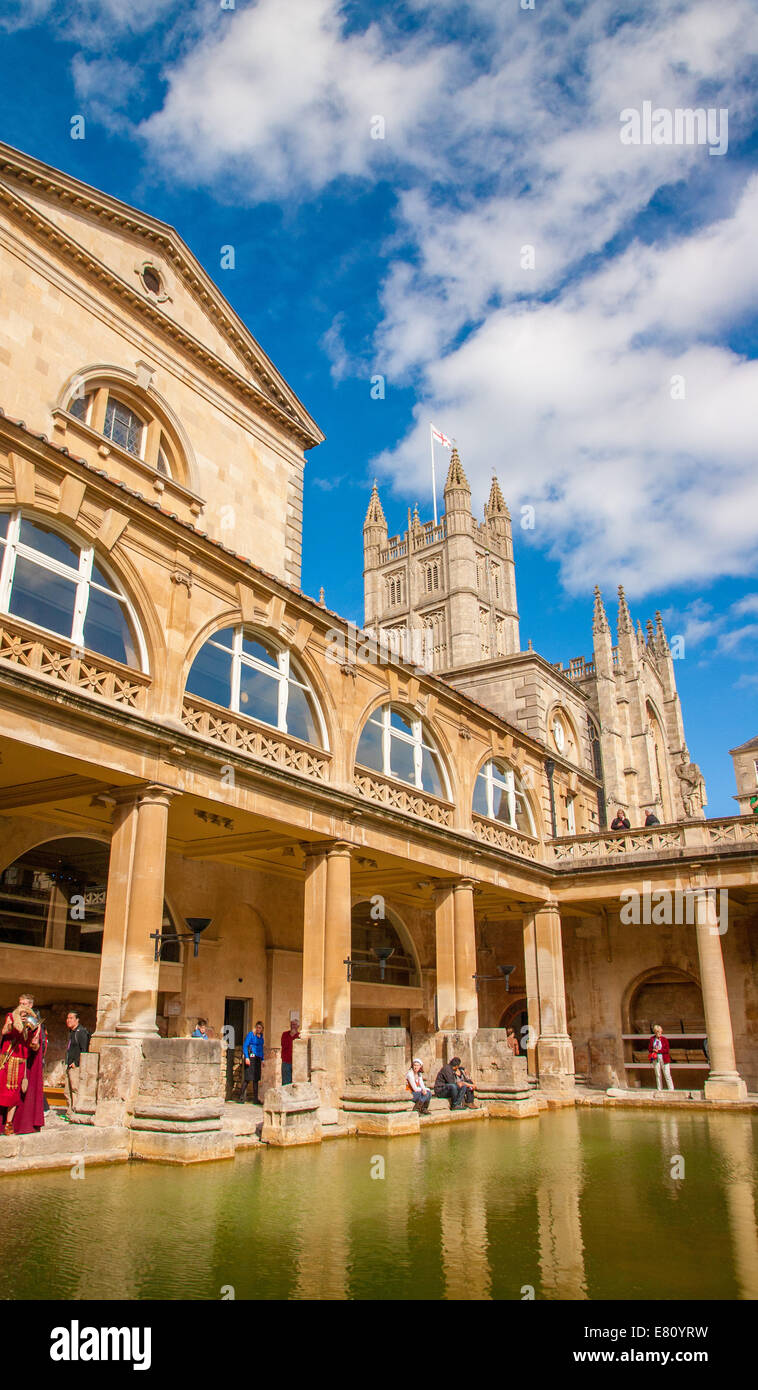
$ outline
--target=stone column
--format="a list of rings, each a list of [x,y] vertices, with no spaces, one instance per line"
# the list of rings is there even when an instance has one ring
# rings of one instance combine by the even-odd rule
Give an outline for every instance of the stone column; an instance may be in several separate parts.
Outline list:
[[[535,932],[535,911],[525,913],[523,921],[523,935],[528,1023],[527,1056],[528,1072],[532,1077],[537,1075],[536,1045],[540,1030],[539,1000]]]
[[[732,1028],[719,929],[711,894],[697,893],[695,899],[696,931],[702,991],[710,1060],[710,1073],[703,1088],[707,1100],[744,1100],[747,1095],[746,1083],[737,1073]]]
[[[120,1019],[127,920],[135,836],[138,815],[136,794],[130,791],[127,796],[104,796],[97,799],[111,806],[113,818],[113,830],[110,847],[104,927],[98,993],[96,1031],[93,1050],[97,1049],[99,1038],[115,1038],[117,1025]]]
[[[148,785],[137,794],[137,816],[128,907],[120,1017],[115,1031],[126,1038],[142,1038],[157,1035],[156,1013],[159,965],[155,958],[155,941],[150,939],[151,933],[162,930],[168,813],[175,791],[158,785]]]
[[[350,848],[347,843],[337,842],[327,850],[324,986],[324,1027],[330,1032],[345,1032],[351,1024],[351,993],[345,961],[351,957],[351,871]]]
[[[322,1029],[324,1025],[324,967],[327,871],[326,849],[317,845],[311,845],[306,849],[305,878],[301,1030],[304,1035]]]
[[[452,883],[439,884],[434,894],[435,912],[436,946],[437,1029],[443,1032],[456,1030],[457,1023],[455,971],[455,930],[454,891]]]
[[[455,962],[455,998],[457,1030],[475,1033],[478,1028],[478,999],[474,977],[477,968],[474,903],[474,880],[461,878],[454,886]]]
[[[535,945],[539,1010],[539,1035],[536,1046],[537,1069],[541,1089],[558,1093],[571,1093],[574,1087],[574,1061],[572,1044],[568,1035],[559,904],[556,899],[548,899],[534,914],[534,941]]]

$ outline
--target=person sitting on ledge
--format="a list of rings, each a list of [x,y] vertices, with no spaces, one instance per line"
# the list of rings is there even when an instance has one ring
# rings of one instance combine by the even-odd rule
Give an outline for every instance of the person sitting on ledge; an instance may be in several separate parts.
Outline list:
[[[426,1087],[423,1072],[423,1064],[420,1058],[414,1058],[410,1069],[406,1075],[406,1083],[413,1096],[414,1108],[419,1114],[427,1114],[432,1097],[432,1092]]]
[[[471,1077],[466,1073],[461,1061],[456,1069],[464,1087],[464,1103],[467,1108],[479,1108],[475,1099],[475,1088]]]
[[[467,1083],[463,1080],[460,1057],[453,1057],[448,1063],[440,1069],[435,1080],[434,1087],[435,1097],[449,1099],[451,1110],[464,1108],[468,1091]]]
[[[622,808],[618,806],[616,815],[614,819],[611,823],[611,830],[631,829],[630,822]]]
[[[646,827],[661,824],[658,818],[650,808],[646,814],[644,825]]]
[[[209,1041],[208,1028],[207,1020],[200,1018],[197,1022],[197,1026],[191,1034],[192,1038],[201,1038]]]

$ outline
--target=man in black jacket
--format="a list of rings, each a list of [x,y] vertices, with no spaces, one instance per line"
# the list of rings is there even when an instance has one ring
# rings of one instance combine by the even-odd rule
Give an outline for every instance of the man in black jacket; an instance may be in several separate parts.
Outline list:
[[[449,1063],[441,1068],[435,1080],[434,1089],[436,1097],[449,1098],[451,1110],[464,1108],[468,1089],[461,1070],[461,1061],[460,1057],[453,1057]]]
[[[67,1016],[66,1021],[69,1033],[65,1059],[67,1084],[70,1108],[74,1109],[79,1082],[79,1070],[81,1054],[88,1052],[90,1038],[87,1029],[81,1024],[79,1015],[76,1011],[70,1010]]]

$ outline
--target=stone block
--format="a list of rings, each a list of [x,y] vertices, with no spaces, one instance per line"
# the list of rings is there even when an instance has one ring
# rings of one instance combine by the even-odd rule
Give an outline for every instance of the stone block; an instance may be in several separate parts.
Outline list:
[[[473,1040],[474,1069],[471,1074],[476,1084],[478,1094],[482,1096],[491,1091],[496,1093],[505,1090],[524,1092],[527,1088],[527,1057],[515,1056],[506,1042],[506,1029],[479,1029]]]
[[[350,1028],[346,1034],[345,1087],[365,1088],[377,1093],[392,1094],[404,1088],[404,1077],[408,1068],[405,1028]]]
[[[131,1130],[131,1158],[159,1162],[183,1164],[230,1159],[234,1157],[234,1137],[231,1131],[221,1129],[211,1132],[176,1132]]]
[[[261,1132],[261,1142],[280,1147],[321,1142],[321,1125],[319,1115],[321,1096],[317,1087],[307,1083],[294,1083],[288,1086],[271,1087],[267,1093],[263,1109],[263,1120]]]
[[[325,1031],[311,1033],[306,1040],[308,1045],[308,1081],[294,1084],[309,1084],[315,1087],[319,1093],[321,1105],[328,1109],[338,1108],[344,1087],[345,1076],[346,1037],[344,1033],[332,1033]]]

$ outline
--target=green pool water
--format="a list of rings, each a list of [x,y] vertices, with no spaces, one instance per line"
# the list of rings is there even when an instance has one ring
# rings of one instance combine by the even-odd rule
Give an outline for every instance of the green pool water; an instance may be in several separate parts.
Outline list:
[[[253,1151],[231,1162],[184,1169],[143,1163],[91,1169],[79,1180],[66,1173],[0,1178],[0,1228],[4,1250],[13,1252],[0,1274],[0,1297],[15,1299],[220,1299],[231,1286],[237,1299],[522,1299],[533,1289],[536,1299],[755,1299],[758,1295],[758,1234],[756,1230],[756,1157],[758,1124],[751,1116],[565,1110],[518,1123],[489,1121],[447,1127],[397,1140],[351,1139],[291,1151]]]

